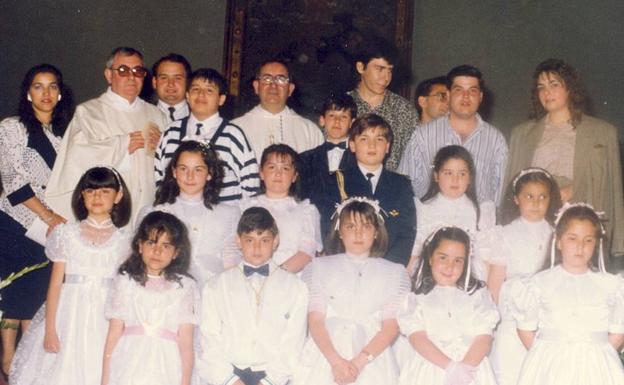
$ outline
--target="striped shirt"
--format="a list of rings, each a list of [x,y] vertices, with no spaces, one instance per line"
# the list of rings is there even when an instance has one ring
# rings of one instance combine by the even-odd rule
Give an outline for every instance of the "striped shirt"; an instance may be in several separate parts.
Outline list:
[[[187,118],[170,123],[160,140],[155,156],[155,180],[158,187],[165,175],[165,170],[179,145],[184,138],[196,137],[209,143],[221,124],[226,124],[220,135],[212,141],[219,158],[223,161],[224,175],[220,197],[222,202],[239,200],[243,197],[254,196],[259,189],[260,182],[256,157],[245,135],[239,127],[223,120],[218,113],[203,121],[198,121],[192,114]],[[201,124],[198,136],[196,132],[198,124]]]
[[[478,202],[493,201],[499,206],[503,188],[508,148],[503,135],[498,129],[486,122],[477,114],[477,127],[464,142],[452,128],[447,114],[424,125],[418,127],[412,135],[405,149],[397,172],[408,175],[411,180],[415,196],[420,198],[425,194],[429,186],[433,161],[438,150],[444,146],[453,145],[461,145],[471,153],[475,164],[476,172],[476,189]]]

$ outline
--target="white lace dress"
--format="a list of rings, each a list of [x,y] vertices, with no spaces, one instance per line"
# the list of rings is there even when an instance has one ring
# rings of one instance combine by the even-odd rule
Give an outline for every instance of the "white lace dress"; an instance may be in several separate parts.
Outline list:
[[[408,337],[415,332],[425,331],[429,339],[447,356],[455,361],[461,361],[470,347],[475,337],[479,335],[490,334],[498,321],[499,317],[495,304],[486,288],[479,289],[471,295],[456,287],[435,286],[428,294],[409,295],[398,319],[401,333]],[[444,385],[445,371],[418,354],[414,349],[412,357],[402,368],[399,385]],[[497,385],[494,374],[486,356],[477,368],[476,378],[470,385]]]
[[[177,334],[180,326],[184,324],[199,324],[199,292],[194,280],[184,276],[179,283],[165,280],[161,277],[149,277],[144,287],[127,275],[117,275],[106,309],[106,318],[124,321],[124,333],[112,353],[110,364],[110,375],[109,385],[175,385],[180,384],[182,372],[180,352],[177,340]]]
[[[325,314],[325,324],[334,347],[343,358],[349,360],[358,355],[361,351],[381,329],[383,320],[395,318],[401,301],[408,292],[410,284],[407,272],[403,266],[380,258],[357,257],[344,254],[319,257],[306,267],[302,276],[310,291],[309,312],[320,312]],[[334,385],[330,364],[318,348],[312,337],[308,337],[302,354],[302,358],[293,380],[293,385]],[[400,372],[393,351],[390,346],[366,366],[354,384],[359,385],[367,385],[396,384]]]
[[[110,222],[93,226],[88,220],[78,223],[59,225],[48,238],[46,246],[46,253],[51,262],[65,262],[65,277],[60,294],[56,318],[56,329],[60,342],[60,350],[57,354],[44,352],[43,344],[45,333],[45,304],[36,314],[29,330],[22,339],[17,350],[10,376],[12,385],[57,385],[99,385],[101,378],[102,357],[108,324],[104,316],[104,308],[109,289],[118,266],[129,254],[129,239],[122,230],[116,229]]]
[[[610,274],[589,271],[583,274],[571,274],[559,265],[551,269],[539,273],[529,279],[522,282],[523,288],[521,296],[515,296],[512,300],[512,313],[517,322],[518,328],[522,330],[537,330],[537,336],[525,359],[521,369],[518,385],[550,384],[581,385],[624,385],[624,369],[616,351],[608,341],[608,333],[624,334],[624,280],[620,277]]]
[[[526,349],[518,337],[516,329],[516,323],[511,314],[511,301],[514,296],[523,295],[518,290],[519,286],[516,281],[530,277],[541,269],[550,249],[550,242],[552,235],[552,227],[544,220],[537,222],[529,222],[520,217],[509,224],[504,226],[497,226],[486,233],[482,240],[479,255],[490,264],[505,266],[506,270],[506,279],[499,292],[499,309],[501,316],[501,321],[496,330],[493,344],[489,357],[498,381],[500,385],[516,385],[521,366],[526,353]]]
[[[307,200],[308,199],[298,202],[291,197],[276,199],[269,198],[265,195],[258,196],[242,200],[240,204],[242,212],[250,207],[262,207],[267,209],[275,219],[279,230],[279,235],[280,241],[277,249],[273,255],[273,259],[277,265],[281,265],[300,250],[312,257],[322,250],[322,243],[320,231],[320,215],[316,207]]]
[[[226,204],[218,204],[209,209],[205,206],[202,199],[186,198],[182,196],[178,196],[173,204],[166,203],[154,207],[150,206],[143,207],[138,216],[137,225],[149,213],[156,210],[167,212],[176,216],[186,225],[191,243],[191,261],[189,272],[197,281],[198,287],[202,288],[206,281],[213,276],[223,271],[228,267],[235,266],[240,262],[241,256],[235,240],[236,230],[240,216],[240,211],[238,207]]]

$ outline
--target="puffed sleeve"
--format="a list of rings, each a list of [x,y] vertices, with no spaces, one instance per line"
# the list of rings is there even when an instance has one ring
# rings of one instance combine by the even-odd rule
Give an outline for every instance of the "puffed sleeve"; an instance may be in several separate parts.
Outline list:
[[[477,232],[475,236],[475,252],[474,257],[481,262],[495,265],[506,266],[509,253],[508,248],[504,239],[503,227],[499,225]]]
[[[532,277],[524,279],[519,279],[508,282],[509,304],[512,316],[516,321],[518,329],[530,331],[537,330],[538,326],[539,306],[539,300],[540,292]]]
[[[480,211],[478,227],[479,230],[483,230],[491,228],[496,225],[496,207],[493,201],[484,201],[479,204]]]
[[[119,274],[115,276],[111,289],[109,292],[105,309],[105,315],[106,319],[116,319],[124,321],[128,321],[130,318],[130,304],[132,296],[132,290],[133,282],[131,278],[124,274]]]
[[[179,309],[178,318],[179,324],[191,324],[198,325],[200,316],[200,297],[198,288],[194,280],[190,279],[183,279],[181,288],[182,292]]]
[[[428,231],[429,226],[426,226],[427,223],[431,223],[431,219],[426,216],[427,210],[424,209],[424,205],[419,199],[415,197],[414,200],[416,211],[416,216],[417,228],[414,243],[412,248],[411,255],[415,255],[420,256],[424,242],[428,236]]]
[[[620,334],[624,334],[624,279],[618,278],[618,283],[617,288],[614,292],[610,298],[608,303],[609,307],[609,324],[608,329],[609,333]]]
[[[307,265],[303,271],[301,278],[307,286],[309,294],[308,312],[317,312],[325,314],[327,307],[327,297],[322,289],[321,272],[319,271],[321,267],[321,261],[317,260],[314,260]]]
[[[66,224],[60,224],[54,228],[46,240],[45,251],[46,256],[53,262],[67,262],[67,258],[66,241],[68,225]]]
[[[496,326],[500,318],[499,313],[489,291],[485,287],[478,290],[470,296],[474,305],[473,321],[471,327],[472,331],[472,335],[484,335],[486,334],[491,335],[493,330]]]
[[[416,332],[425,330],[425,322],[423,308],[422,304],[419,303],[419,297],[413,293],[410,293],[403,297],[399,314],[397,318],[401,333],[408,337],[412,334]]]
[[[223,248],[221,252],[223,263],[223,265],[226,269],[239,263],[241,259],[241,253],[236,243],[237,228],[241,215],[240,208],[233,206],[227,219],[225,219],[226,223],[224,226],[228,229],[226,238],[223,244]]]
[[[0,123],[0,152],[3,154],[0,157],[0,175],[2,175],[2,182],[4,191],[9,202],[14,206],[19,204],[36,195],[30,185],[30,179],[27,171],[22,167],[25,148],[26,146],[24,142],[25,128],[16,118],[7,118]]]
[[[320,226],[320,215],[316,207],[306,200],[300,203],[303,207],[301,220],[302,222],[302,229],[297,249],[313,257],[317,254],[315,253],[322,250],[322,244]]]
[[[409,275],[407,271],[403,266],[396,264],[392,264],[392,273],[389,279],[390,288],[387,302],[385,304],[382,310],[382,319],[386,320],[387,319],[397,318],[402,302],[411,289],[411,283]]]

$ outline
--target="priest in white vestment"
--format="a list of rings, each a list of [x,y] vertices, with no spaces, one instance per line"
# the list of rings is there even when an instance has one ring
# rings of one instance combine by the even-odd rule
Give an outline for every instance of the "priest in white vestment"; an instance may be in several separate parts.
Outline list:
[[[114,50],[106,64],[104,75],[110,87],[99,97],[88,101],[78,106],[71,122],[63,138],[46,191],[46,201],[54,211],[70,221],[74,219],[71,208],[71,197],[78,181],[84,172],[93,166],[102,165],[112,166],[119,171],[127,186],[132,199],[132,224],[139,209],[144,206],[153,203],[155,191],[154,172],[154,151],[162,132],[166,126],[167,118],[157,107],[146,102],[138,97],[142,88],[147,71],[143,65],[143,55],[133,48],[121,47]]]
[[[299,115],[293,110],[286,106],[287,100],[295,89],[295,85],[291,81],[286,64],[279,61],[270,60],[261,65],[253,83],[254,90],[260,100],[260,104],[242,116],[231,121],[243,130],[255,153],[259,164],[261,160],[262,153],[267,146],[279,143],[287,144],[299,153],[312,149],[324,143],[324,139],[321,129],[313,122]]]

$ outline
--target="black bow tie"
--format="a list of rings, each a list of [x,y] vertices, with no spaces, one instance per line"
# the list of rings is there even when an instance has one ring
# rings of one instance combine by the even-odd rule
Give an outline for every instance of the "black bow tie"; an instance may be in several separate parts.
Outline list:
[[[342,142],[338,144],[335,144],[330,142],[326,142],[327,151],[333,150],[335,148],[339,148],[345,150],[346,148],[346,142]]]
[[[248,265],[244,265],[243,267],[243,271],[246,277],[250,276],[255,273],[266,277],[269,273],[269,265],[268,263],[256,268]]]

